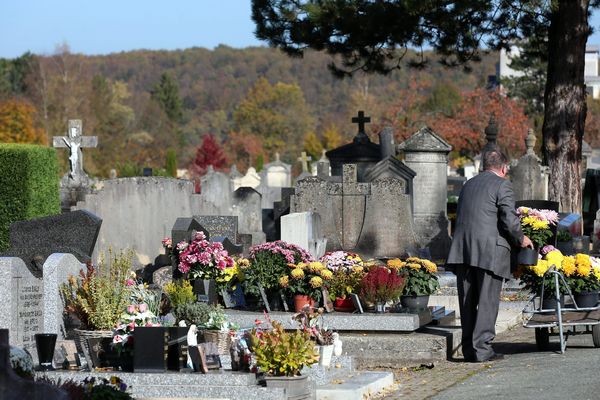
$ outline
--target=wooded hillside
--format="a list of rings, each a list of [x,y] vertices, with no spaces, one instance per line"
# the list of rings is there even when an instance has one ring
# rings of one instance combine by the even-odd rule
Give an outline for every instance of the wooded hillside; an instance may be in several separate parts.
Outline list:
[[[329,149],[355,136],[356,128],[350,121],[360,108],[371,116],[370,132],[375,133],[385,125],[393,125],[399,139],[413,133],[424,123],[428,123],[467,156],[478,150],[481,141],[477,136],[483,129],[491,111],[510,114],[499,118],[501,127],[500,143],[510,150],[522,150],[527,123],[519,105],[484,89],[489,75],[495,75],[496,54],[487,55],[467,73],[460,69],[447,69],[433,60],[425,70],[416,70],[406,67],[387,76],[358,76],[340,81],[327,71],[329,56],[312,52],[302,59],[292,59],[276,50],[262,47],[239,49],[221,46],[213,50],[198,48],[174,51],[138,51],[99,56],[86,56],[70,53],[67,48],[61,48],[52,56],[25,55],[13,60],[0,60],[0,101],[14,113],[23,108],[23,115],[3,119],[32,119],[31,128],[39,131],[19,135],[50,143],[52,136],[65,134],[67,119],[82,119],[84,134],[99,136],[99,148],[85,152],[86,168],[89,173],[106,176],[111,168],[124,170],[139,166],[164,167],[167,149],[176,149],[178,168],[189,167],[204,136],[210,133],[224,149],[229,165],[236,163],[242,171],[250,164],[256,165],[273,159],[277,150],[284,161],[293,163],[304,148],[317,157],[322,147]],[[0,141],[17,141],[6,128],[0,127]],[[508,133],[502,134],[503,120]]]

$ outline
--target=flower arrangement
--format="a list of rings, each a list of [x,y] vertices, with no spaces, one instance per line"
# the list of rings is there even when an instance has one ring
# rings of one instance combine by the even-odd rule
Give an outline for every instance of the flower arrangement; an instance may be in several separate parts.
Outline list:
[[[574,263],[572,263],[573,257],[564,257],[561,252],[552,246],[545,246],[542,250],[543,258],[538,260],[537,265],[528,266],[520,265],[514,275],[524,284],[524,287],[534,294],[540,294],[543,285],[545,294],[552,295],[555,290],[555,282],[551,277],[543,278],[550,267],[555,266],[557,270],[564,273],[563,268],[567,267],[567,272],[564,276],[570,276],[573,272]],[[559,280],[559,291],[563,294],[567,292],[566,288],[561,280]]]
[[[34,369],[33,360],[31,354],[26,350],[20,347],[10,346],[9,356],[10,364],[14,372],[21,377],[27,379],[32,379],[34,376]]]
[[[362,279],[366,273],[363,266],[355,265],[348,269],[340,268],[334,272],[332,278],[327,281],[326,285],[328,289],[330,298],[332,301],[338,298],[344,299],[349,295],[353,293],[357,294],[360,290]]]
[[[369,270],[363,278],[361,284],[361,289],[360,294],[361,298],[370,303],[384,303],[398,299],[402,293],[405,283],[404,277],[396,273],[392,270],[382,266],[378,266]]]
[[[288,274],[280,276],[279,285],[288,293],[294,295],[299,294],[308,296],[318,302],[321,298],[323,285],[333,277],[333,273],[328,269],[319,261],[314,261],[307,263],[302,262],[295,264],[292,263],[288,264]]]
[[[324,325],[324,309],[321,307],[314,311],[312,311],[310,306],[307,305],[299,312],[293,315],[292,319],[300,324],[300,329],[309,333],[311,338],[319,345],[323,346],[326,345],[332,345],[334,342],[334,332]]]
[[[189,273],[189,276],[194,279],[216,279],[218,287],[223,287],[225,282],[226,269],[234,267],[234,260],[223,247],[221,243],[207,241],[204,232],[196,232],[194,239],[190,243],[183,241],[176,245],[176,249],[178,256],[178,268],[181,273]]]
[[[76,381],[70,378],[63,381],[59,377],[56,381],[46,376],[36,377],[36,382],[40,382],[48,384],[62,390],[67,393],[67,398],[75,400],[94,400],[98,399],[107,400],[132,400],[133,398],[130,394],[126,392],[127,386],[118,376],[111,376],[110,379],[104,378],[88,377],[81,381]]]
[[[552,236],[551,225],[557,225],[559,218],[558,213],[552,210],[523,207],[519,207],[517,210],[517,214],[520,219],[522,229],[524,234],[530,238],[537,248],[542,248]]]
[[[415,296],[430,295],[439,289],[439,282],[436,274],[437,270],[437,265],[430,260],[413,257],[409,257],[404,261],[397,259],[388,260],[387,267],[404,276],[406,281],[402,294],[406,296]]]
[[[235,328],[228,320],[228,318],[221,306],[217,305],[212,305],[200,302],[188,303],[178,305],[174,310],[177,321],[185,321],[186,325],[189,326],[193,324],[202,329],[228,331]]]
[[[143,303],[141,304],[131,304],[127,306],[126,311],[122,314],[119,322],[116,326],[113,332],[113,345],[119,353],[126,351],[132,352],[133,348],[133,333],[136,327],[150,327],[161,326],[158,322],[158,317],[149,308],[147,304]]]
[[[259,284],[266,290],[276,289],[280,287],[280,278],[288,273],[288,264],[308,263],[313,261],[312,256],[304,249],[298,246],[281,241],[273,241],[251,247],[249,260],[251,265],[246,268],[242,267],[245,275],[244,286],[245,292],[254,295],[259,295]]]
[[[328,252],[323,255],[320,260],[326,267],[328,269],[335,273],[339,270],[343,270],[345,272],[349,272],[355,267],[363,267],[363,261],[359,255],[354,253],[342,251],[335,251],[333,252]]]
[[[309,332],[300,330],[290,331],[286,331],[280,322],[268,320],[266,328],[262,326],[262,322],[257,320],[256,327],[251,330],[251,348],[254,353],[254,359],[259,370],[269,375],[276,376],[298,376],[304,366],[309,366],[318,362],[319,358],[319,354],[315,350],[314,342],[310,338]]]
[[[233,267],[224,269],[222,274],[219,275],[216,279],[217,284],[229,290],[235,290],[238,284],[243,283],[245,276],[244,272],[250,264],[249,260],[245,258],[233,258]]]
[[[112,249],[108,249],[108,259],[103,253],[97,268],[90,263],[86,264],[86,269],[81,271],[78,277],[69,276],[67,283],[61,285],[60,292],[64,302],[66,312],[75,314],[82,324],[82,328],[94,330],[111,330],[119,320],[121,314],[129,302],[132,290],[130,271],[132,266],[133,252],[129,251],[113,253]]]
[[[181,280],[179,281],[175,281],[169,282],[165,285],[163,289],[169,301],[170,305],[172,309],[176,309],[180,305],[185,304],[192,303],[196,301],[196,296],[193,292],[193,288],[189,280]]]

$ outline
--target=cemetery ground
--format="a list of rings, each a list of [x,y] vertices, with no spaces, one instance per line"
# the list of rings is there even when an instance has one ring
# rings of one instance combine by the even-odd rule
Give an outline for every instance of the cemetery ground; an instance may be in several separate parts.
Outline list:
[[[447,360],[426,364],[394,369],[395,387],[389,389],[377,397],[378,400],[411,400],[432,399],[439,400],[492,398],[497,399],[529,399],[542,397],[546,399],[591,399],[598,398],[598,385],[595,379],[595,370],[600,360],[600,352],[593,347],[591,335],[587,334],[570,337],[567,342],[567,351],[560,355],[558,337],[551,337],[551,348],[547,351],[539,351],[536,346],[533,329],[524,328],[520,322],[497,335],[494,341],[494,350],[506,355],[504,360],[487,363],[467,363],[460,360]]]

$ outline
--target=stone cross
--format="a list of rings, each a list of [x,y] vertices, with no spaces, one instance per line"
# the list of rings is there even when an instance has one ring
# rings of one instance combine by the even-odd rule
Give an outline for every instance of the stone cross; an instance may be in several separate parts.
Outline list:
[[[370,187],[368,183],[358,183],[357,176],[357,164],[343,164],[343,170],[342,183],[333,183],[329,189],[329,196],[338,196],[337,201],[341,201],[341,207],[337,207],[334,212],[334,220],[341,245],[343,250],[351,250],[355,248],[360,237],[363,227],[366,209],[366,201],[367,197],[370,193]]]
[[[76,179],[85,174],[83,170],[82,154],[81,149],[84,148],[92,148],[97,147],[97,136],[82,136],[82,120],[69,120],[67,136],[57,136],[53,137],[53,147],[58,148],[69,148],[70,150],[69,160],[70,164],[70,170],[69,175],[72,179]]]
[[[304,150],[301,154],[301,157],[297,158],[297,162],[298,161],[302,163],[302,172],[304,173],[308,173],[308,162],[312,160],[312,159],[309,155],[308,157],[306,153]]]

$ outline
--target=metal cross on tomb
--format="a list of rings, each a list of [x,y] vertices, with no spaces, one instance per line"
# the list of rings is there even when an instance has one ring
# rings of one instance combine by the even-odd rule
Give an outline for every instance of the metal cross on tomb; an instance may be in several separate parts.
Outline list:
[[[352,118],[352,123],[354,123],[358,124],[358,133],[354,140],[360,142],[365,141],[369,141],[369,139],[365,131],[365,124],[370,122],[371,121],[370,117],[364,115],[364,111],[360,110],[357,116]]]
[[[312,157],[306,155],[308,154],[304,151],[301,153],[301,157],[297,158],[297,162],[298,161],[302,163],[302,170],[303,174],[304,172],[308,173],[308,162],[312,160]]]
[[[53,147],[58,148],[69,148],[70,152],[69,158],[70,168],[69,176],[74,179],[76,179],[84,174],[81,148],[96,148],[98,141],[97,136],[82,136],[82,120],[68,120],[68,127],[67,136],[57,136],[53,137]]]

